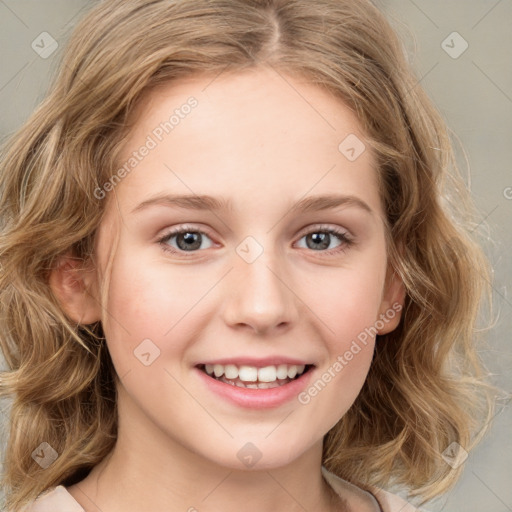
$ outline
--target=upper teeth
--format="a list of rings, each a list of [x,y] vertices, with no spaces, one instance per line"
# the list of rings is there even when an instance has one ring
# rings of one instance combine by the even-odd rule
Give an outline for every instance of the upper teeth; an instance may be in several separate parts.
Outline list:
[[[289,365],[283,364],[276,366],[268,366],[260,368],[252,366],[245,366],[243,365],[239,367],[233,364],[224,365],[218,364],[205,364],[205,371],[210,375],[214,374],[218,378],[224,375],[228,379],[239,379],[246,382],[272,382],[279,379],[293,378],[303,373],[305,369],[305,365]]]

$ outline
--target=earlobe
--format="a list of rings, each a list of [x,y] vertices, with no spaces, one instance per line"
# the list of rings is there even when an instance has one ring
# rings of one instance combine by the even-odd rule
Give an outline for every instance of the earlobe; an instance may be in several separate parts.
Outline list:
[[[379,328],[377,334],[382,335],[393,331],[399,324],[405,301],[406,291],[404,283],[394,270],[395,269],[389,268],[379,314],[380,323],[378,323]]]
[[[66,315],[73,321],[79,324],[88,325],[96,322],[101,319],[101,310],[97,294],[96,273],[93,268],[87,267],[82,259],[74,257],[70,254],[66,254],[58,259],[55,265],[50,272],[49,281],[50,288],[57,299]]]

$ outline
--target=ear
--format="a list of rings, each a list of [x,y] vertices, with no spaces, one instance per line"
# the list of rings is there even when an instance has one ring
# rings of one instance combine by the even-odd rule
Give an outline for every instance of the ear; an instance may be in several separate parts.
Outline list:
[[[383,327],[378,329],[377,334],[382,335],[393,331],[399,324],[401,317],[401,313],[404,307],[406,292],[405,286],[402,280],[390,265],[388,269],[381,303],[379,311],[379,318],[376,324],[380,325],[384,324]]]
[[[101,320],[101,310],[97,288],[96,273],[90,262],[87,266],[82,259],[74,257],[70,254],[65,254],[58,259],[50,274],[49,279],[50,288],[59,301],[63,310],[70,319],[79,324],[88,325]]]

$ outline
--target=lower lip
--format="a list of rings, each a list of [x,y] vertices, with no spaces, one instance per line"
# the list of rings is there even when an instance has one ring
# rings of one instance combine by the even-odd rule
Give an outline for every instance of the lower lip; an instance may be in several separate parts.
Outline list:
[[[275,408],[297,397],[303,391],[310,379],[314,369],[312,368],[293,381],[275,388],[261,389],[244,388],[227,384],[214,378],[209,376],[202,370],[195,368],[199,375],[210,391],[239,406],[252,409],[258,409]]]

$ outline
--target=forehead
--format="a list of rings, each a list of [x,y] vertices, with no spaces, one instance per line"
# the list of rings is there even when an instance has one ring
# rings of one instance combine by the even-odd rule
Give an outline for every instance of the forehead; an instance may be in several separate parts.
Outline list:
[[[267,68],[228,74],[195,76],[162,86],[147,93],[133,113],[134,126],[128,135],[118,163],[130,170],[116,189],[116,194],[129,208],[159,192],[216,195],[231,198],[235,207],[252,205],[256,208],[266,207],[266,201],[278,202],[298,200],[308,193],[340,193],[363,196],[377,211],[380,207],[374,158],[369,147],[364,145],[364,136],[356,116],[339,98],[302,78]]]

